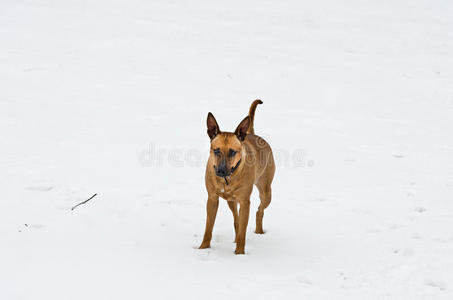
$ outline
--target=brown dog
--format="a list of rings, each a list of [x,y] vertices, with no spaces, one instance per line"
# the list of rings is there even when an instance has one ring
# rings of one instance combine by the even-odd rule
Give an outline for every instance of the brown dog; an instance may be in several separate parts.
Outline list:
[[[211,140],[210,154],[207,164],[205,182],[208,194],[206,227],[204,237],[199,249],[209,248],[219,202],[219,196],[227,200],[234,217],[235,239],[236,247],[235,254],[244,254],[246,233],[249,216],[250,204],[250,198],[254,183],[258,189],[261,203],[256,214],[256,226],[255,233],[260,234],[264,233],[262,225],[264,210],[271,202],[271,185],[275,171],[275,165],[271,148],[262,138],[254,134],[254,116],[257,105],[264,103],[260,100],[255,100],[251,105],[248,116],[243,119],[234,132],[221,132],[216,120],[212,114],[208,112],[207,123],[207,133]],[[237,209],[237,203],[240,204],[239,215]]]

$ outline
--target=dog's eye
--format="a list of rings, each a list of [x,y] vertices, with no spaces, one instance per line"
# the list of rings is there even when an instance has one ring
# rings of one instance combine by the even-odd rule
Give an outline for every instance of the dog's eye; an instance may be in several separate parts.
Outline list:
[[[213,151],[216,156],[219,156],[220,154],[220,150],[218,149],[214,149]]]
[[[234,157],[237,152],[238,151],[235,151],[231,149],[229,151],[229,155],[230,157]]]

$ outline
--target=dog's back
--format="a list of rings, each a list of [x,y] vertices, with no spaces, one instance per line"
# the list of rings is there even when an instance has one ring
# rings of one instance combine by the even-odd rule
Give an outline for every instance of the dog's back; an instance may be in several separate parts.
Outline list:
[[[271,147],[263,138],[257,135],[253,134],[248,134],[245,140],[245,144],[247,151],[247,164],[254,165],[255,167],[255,185],[259,180],[264,174],[272,180],[273,176],[275,172],[275,164]]]

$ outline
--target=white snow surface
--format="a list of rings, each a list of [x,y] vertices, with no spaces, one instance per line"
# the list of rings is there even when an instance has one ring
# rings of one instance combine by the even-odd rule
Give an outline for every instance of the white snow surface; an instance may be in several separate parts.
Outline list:
[[[449,1],[151,1],[1,0],[0,5],[0,300],[124,299],[453,299],[453,3]],[[255,130],[273,146],[277,162],[272,201],[264,216],[265,235],[254,235],[254,215],[259,202],[256,189],[253,194],[245,255],[234,255],[233,219],[224,199],[220,202],[211,249],[197,250],[203,235],[207,194],[204,185],[204,170],[210,142],[205,128],[207,111],[213,112],[223,130],[233,131],[256,97],[265,101],[256,111]],[[96,193],[97,197],[71,211],[71,207]]]

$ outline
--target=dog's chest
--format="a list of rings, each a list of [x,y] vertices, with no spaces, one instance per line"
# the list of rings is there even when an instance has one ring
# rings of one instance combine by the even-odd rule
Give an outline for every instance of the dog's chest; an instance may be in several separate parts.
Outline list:
[[[234,201],[235,199],[234,194],[232,189],[227,186],[219,186],[217,190],[218,195],[224,199],[228,200],[229,201]]]

